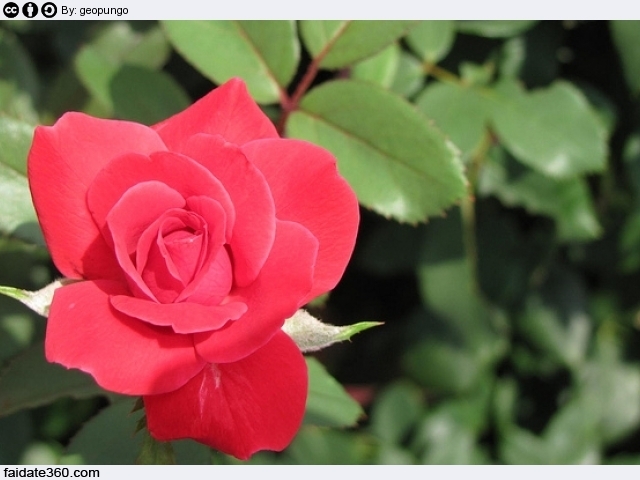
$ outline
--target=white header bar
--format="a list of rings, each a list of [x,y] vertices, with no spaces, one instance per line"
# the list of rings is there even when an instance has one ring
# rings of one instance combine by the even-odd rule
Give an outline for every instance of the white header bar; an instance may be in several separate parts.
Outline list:
[[[152,20],[259,19],[373,19],[381,20],[400,19],[455,19],[459,20],[478,19],[560,19],[583,20],[610,19],[640,19],[640,2],[625,0],[608,0],[604,2],[577,2],[573,0],[537,0],[533,2],[516,2],[512,0],[448,0],[444,1],[404,0],[369,1],[359,0],[324,0],[312,1],[290,0],[234,0],[230,1],[172,0],[157,2],[145,0],[0,0],[3,9],[0,19],[67,20]]]

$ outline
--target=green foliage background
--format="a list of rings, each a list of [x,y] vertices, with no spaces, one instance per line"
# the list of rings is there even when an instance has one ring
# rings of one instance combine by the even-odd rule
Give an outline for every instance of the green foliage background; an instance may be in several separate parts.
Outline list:
[[[314,302],[312,312],[334,325],[383,320],[385,325],[360,334],[350,343],[333,346],[310,359],[311,388],[305,424],[286,452],[257,454],[251,463],[378,463],[463,464],[640,463],[640,22],[430,21],[358,21],[36,22],[0,22],[0,284],[35,290],[57,277],[38,228],[27,185],[25,162],[35,124],[50,124],[68,110],[153,124],[180,110],[232,76],[240,76],[284,136],[310,140],[331,150],[362,204],[362,221],[355,253],[343,281],[328,297]],[[136,428],[142,412],[130,414],[136,401],[103,393],[86,375],[45,363],[42,348],[45,321],[9,298],[0,297],[0,463],[126,463],[141,462],[227,463],[236,461],[190,441],[174,442],[173,453],[153,445]],[[332,376],[359,402],[359,407]]]

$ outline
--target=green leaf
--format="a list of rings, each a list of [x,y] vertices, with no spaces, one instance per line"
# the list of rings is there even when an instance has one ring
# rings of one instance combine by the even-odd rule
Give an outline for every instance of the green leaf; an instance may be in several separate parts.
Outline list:
[[[119,69],[119,64],[102,55],[100,51],[90,45],[86,45],[77,55],[74,63],[76,74],[85,88],[103,105],[111,111],[113,107],[110,102],[109,87],[112,79]]]
[[[602,230],[595,212],[590,192],[586,182],[582,177],[564,180],[551,178],[540,173],[526,168],[518,164],[502,151],[494,148],[480,173],[478,184],[478,190],[481,195],[495,195],[506,205],[523,207],[533,214],[540,214],[549,216],[555,220],[559,239],[563,241],[583,241],[595,239],[601,234]]]
[[[304,423],[320,426],[337,427],[353,426],[363,413],[362,408],[324,368],[320,362],[310,356],[306,358],[309,375],[309,391],[306,408]]]
[[[37,72],[28,52],[21,44],[15,35],[5,30],[0,30],[0,113],[15,118],[32,123],[38,123],[38,117],[34,107],[39,95],[39,86]]]
[[[420,459],[422,464],[443,464],[452,465],[481,464],[492,463],[487,454],[478,444],[479,428],[485,419],[489,388],[485,388],[473,393],[480,393],[458,400],[450,400],[441,404],[433,410],[417,425],[415,437],[413,442],[414,449],[422,452]]]
[[[545,430],[544,434],[549,460],[545,463],[562,464],[600,464],[600,439],[597,431],[595,418],[590,415],[590,410],[586,404],[580,397],[563,406],[554,416]]]
[[[0,151],[0,203],[3,207],[0,211],[0,231],[17,237],[32,243],[44,245],[44,241],[38,224],[37,217],[32,202],[26,175],[26,159],[33,135],[33,127],[25,123],[7,118],[0,118],[0,144],[4,146]]]
[[[6,415],[22,409],[45,405],[57,399],[65,397],[84,398],[104,394],[103,390],[96,385],[91,376],[76,370],[68,370],[61,366],[47,362],[44,356],[44,346],[41,342],[29,348],[13,359],[0,375],[0,416]]]
[[[400,59],[396,73],[391,88],[392,91],[404,97],[409,98],[416,94],[422,88],[424,80],[424,73],[422,65],[414,56],[406,52],[402,51],[400,55]]]
[[[131,413],[136,399],[128,399],[119,401],[105,408],[94,417],[88,421],[72,439],[67,448],[67,454],[79,456],[84,464],[125,465],[133,465],[143,443],[143,436],[139,434],[134,435],[136,425],[141,416],[141,412]]]
[[[401,97],[365,82],[344,80],[325,83],[311,91],[301,102],[300,109],[290,116],[287,128],[289,136],[304,139],[325,147],[337,157],[339,170],[354,189],[361,203],[383,215],[407,222],[425,221],[428,216],[438,214],[465,195],[466,183],[458,153],[429,122]]]
[[[351,78],[361,80],[368,81],[387,89],[392,85],[399,66],[401,50],[398,44],[394,43],[377,54],[354,65],[351,71]]]
[[[514,80],[505,80],[496,87],[494,96],[492,120],[502,143],[518,160],[547,175],[562,178],[574,177],[580,174],[598,172],[605,169],[607,155],[607,131],[582,93],[569,83],[557,81],[548,88],[526,93]]]
[[[637,430],[640,423],[640,369],[637,364],[626,362],[621,359],[620,347],[613,340],[599,337],[596,354],[592,360],[588,362],[580,373],[580,391],[589,408],[588,414],[596,423],[599,436],[606,445],[616,444]]]
[[[402,365],[405,372],[419,383],[440,394],[459,394],[470,391],[480,383],[489,380],[486,370],[486,362],[480,363],[476,353],[461,346],[433,339],[424,341],[408,349],[403,356]]]
[[[475,88],[456,84],[442,83],[434,83],[426,88],[417,98],[416,105],[428,118],[433,119],[437,127],[441,129],[463,153],[465,160],[469,158],[480,144],[487,130],[487,126],[491,113],[491,102]]]
[[[376,464],[381,465],[412,465],[417,463],[415,457],[408,450],[397,445],[385,444],[379,447],[376,460]]]
[[[565,316],[544,303],[540,298],[532,297],[527,300],[523,314],[518,320],[517,324],[520,330],[532,344],[551,355],[554,360],[562,362],[566,366],[575,368],[584,362],[591,332],[591,326],[588,318],[583,312],[577,311],[569,316]]]
[[[333,344],[348,340],[354,335],[370,328],[383,324],[379,322],[361,322],[356,324],[345,326],[336,326],[323,323],[304,310],[300,309],[293,316],[286,320],[282,328],[285,333],[291,337],[302,352],[313,352],[327,347]]]
[[[518,427],[512,426],[500,437],[499,456],[501,461],[508,464],[517,465],[546,465],[552,463],[549,453],[543,441],[537,436],[528,431]]]
[[[532,20],[467,20],[457,22],[457,28],[459,32],[493,38],[501,38],[515,36],[531,28],[538,21]]]
[[[396,382],[386,387],[378,396],[372,409],[370,426],[372,433],[378,437],[381,441],[392,444],[400,444],[410,430],[414,426],[423,411],[423,401],[422,394],[416,386],[406,382]]]
[[[27,172],[26,163],[34,132],[34,127],[27,123],[7,117],[0,117],[0,144],[2,147],[0,150],[0,163],[6,165],[22,175],[26,176]]]
[[[499,451],[501,460],[510,464],[564,465],[569,464],[596,464],[601,462],[601,449],[600,440],[597,429],[598,418],[596,413],[585,397],[581,396],[579,391],[573,390],[573,394],[577,394],[557,410],[540,436],[534,434],[513,424],[508,425],[504,428],[500,437]]]
[[[636,20],[626,20],[622,21],[611,21],[610,26],[613,39],[624,68],[624,76],[631,90],[637,94],[640,90],[640,51],[637,46],[640,45],[640,21]]]
[[[75,71],[83,86],[110,112],[114,111],[110,90],[112,81],[123,65],[134,65],[151,69],[159,69],[168,59],[169,49],[165,38],[161,31],[156,27],[144,32],[135,32],[128,23],[119,22],[107,25],[93,41],[80,49],[74,60]]]
[[[295,25],[292,21],[164,21],[163,26],[171,42],[181,55],[204,75],[220,85],[233,77],[241,77],[245,81],[252,96],[258,103],[277,103],[280,99],[281,91],[285,89],[295,74],[300,54]]]
[[[426,20],[419,22],[416,26],[412,28],[407,37],[407,42],[412,49],[425,61],[432,63],[437,63],[447,55],[453,45],[456,33],[455,28],[455,22],[448,20]]]
[[[284,454],[288,464],[319,465],[346,465],[369,464],[373,451],[373,445],[363,436],[333,430],[321,429],[311,426],[304,426],[300,431]]]
[[[161,68],[169,58],[170,48],[164,35],[160,28],[156,26],[140,32],[131,24],[127,22],[106,23],[90,43],[92,49],[115,64],[123,63],[142,66],[154,69]]]
[[[306,20],[300,22],[301,37],[314,60],[320,59],[320,67],[328,69],[335,69],[348,66],[358,61],[373,55],[404,35],[415,22],[411,21],[340,21]]]
[[[188,96],[181,86],[166,73],[136,66],[123,65],[113,77],[110,83],[110,100],[116,116],[123,119],[151,125],[185,109],[191,103]]]

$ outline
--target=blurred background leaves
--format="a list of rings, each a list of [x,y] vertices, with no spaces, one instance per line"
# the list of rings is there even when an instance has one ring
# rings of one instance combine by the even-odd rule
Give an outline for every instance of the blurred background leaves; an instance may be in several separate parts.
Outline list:
[[[640,50],[640,22],[506,21],[350,21],[40,22],[0,22],[0,284],[35,290],[59,276],[48,257],[30,200],[26,175],[26,157],[35,125],[50,124],[68,110],[153,124],[179,111],[227,79],[239,75],[283,135],[313,141],[332,151],[362,204],[362,221],[354,257],[339,287],[310,306],[313,314],[334,325],[380,320],[386,324],[308,358],[311,386],[305,423],[291,446],[282,453],[257,453],[250,464],[425,464],[640,463]],[[145,439],[133,433],[142,416],[133,400],[104,393],[86,375],[46,363],[41,352],[45,321],[11,299],[0,298],[0,463],[134,463]],[[177,463],[239,463],[192,441],[172,442]]]

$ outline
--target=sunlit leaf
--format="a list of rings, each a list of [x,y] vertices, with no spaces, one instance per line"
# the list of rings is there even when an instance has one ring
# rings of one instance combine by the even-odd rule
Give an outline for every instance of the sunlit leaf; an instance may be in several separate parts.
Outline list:
[[[462,152],[467,159],[480,144],[486,132],[491,113],[491,102],[474,87],[443,83],[434,83],[426,88],[417,98],[416,105],[427,117],[433,119],[437,127],[441,129]]]
[[[356,192],[361,203],[383,215],[407,222],[424,221],[429,216],[438,214],[464,196],[466,183],[457,152],[429,122],[402,98],[368,83],[344,80],[326,83],[310,92],[301,102],[299,111],[293,113],[287,125],[288,136],[305,139],[325,147],[337,157],[339,170]]]
[[[426,20],[420,22],[412,28],[407,37],[407,42],[414,51],[419,54],[423,60],[432,63],[436,63],[447,55],[453,44],[455,37],[455,22],[447,20]]]
[[[26,161],[33,134],[34,127],[25,123],[7,118],[0,118],[0,144],[4,146],[0,150],[0,204],[4,205],[0,211],[0,231],[17,237],[33,243],[44,244],[41,232],[37,222],[37,217],[33,206],[26,176]]]
[[[596,216],[591,195],[585,180],[581,178],[576,178],[564,180],[552,178],[530,169],[523,167],[499,150],[494,150],[488,158],[490,160],[483,166],[478,184],[479,192],[483,195],[491,194],[497,196],[506,205],[523,207],[532,213],[551,216],[557,223],[558,237],[564,241],[583,241],[597,238],[601,233],[601,227]]]
[[[395,77],[391,86],[391,91],[408,98],[413,96],[422,88],[424,80],[424,72],[422,64],[412,54],[402,51]]]
[[[397,382],[385,388],[377,397],[371,413],[371,431],[382,441],[392,444],[400,444],[408,432],[417,421],[423,409],[423,399],[420,390],[415,386],[407,382]]]
[[[378,52],[391,43],[404,35],[416,22],[410,21],[344,21],[306,20],[300,22],[301,35],[306,46],[314,59],[321,58],[320,66],[329,69],[345,67],[370,56]]]
[[[351,78],[368,81],[388,89],[392,84],[399,66],[401,50],[398,44],[394,43],[377,54],[354,65],[351,72]]]
[[[311,426],[307,426],[302,428],[286,452],[286,459],[288,464],[321,465],[351,465],[368,463],[373,451],[373,445],[365,438],[334,430],[322,429]]]
[[[275,103],[280,100],[280,92],[285,89],[295,73],[300,53],[294,21],[236,21],[212,20],[210,21],[163,21],[163,26],[175,48],[196,68],[203,74],[218,84],[223,83],[233,77],[241,77],[245,81],[252,96],[258,103]]]
[[[492,120],[501,141],[505,146],[518,160],[547,175],[562,178],[574,177],[581,174],[601,171],[605,168],[607,152],[607,134],[606,130],[581,92],[569,83],[557,81],[548,88],[526,93],[515,81],[505,80],[497,86],[493,100],[493,109]]]

